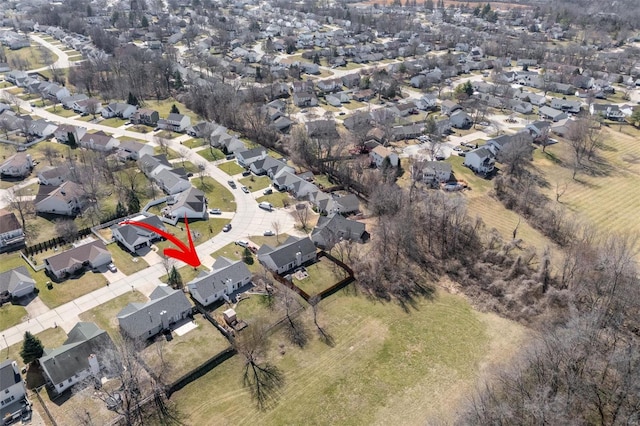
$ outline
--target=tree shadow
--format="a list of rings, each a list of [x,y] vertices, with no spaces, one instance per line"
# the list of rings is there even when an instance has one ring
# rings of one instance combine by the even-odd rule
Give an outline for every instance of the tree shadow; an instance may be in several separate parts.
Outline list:
[[[276,405],[285,382],[285,378],[283,372],[277,367],[269,363],[260,364],[253,362],[246,362],[243,378],[243,382],[244,386],[249,388],[252,398],[255,402],[258,409],[264,411],[274,407]]]

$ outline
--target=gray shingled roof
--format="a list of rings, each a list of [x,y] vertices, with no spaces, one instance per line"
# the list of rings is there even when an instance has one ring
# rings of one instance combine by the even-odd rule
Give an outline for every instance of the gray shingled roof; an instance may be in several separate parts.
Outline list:
[[[142,304],[130,304],[118,313],[117,317],[121,328],[132,338],[137,338],[142,336],[146,336],[148,331],[161,326],[161,320],[160,313],[165,310],[168,316],[172,317],[191,309],[191,305],[182,291],[175,290],[166,285],[160,285],[151,293],[149,302]]]
[[[334,214],[330,216],[320,216],[318,222],[311,235],[312,240],[317,244],[324,247],[330,247],[341,239],[351,239],[360,240],[365,230],[365,224],[363,223],[347,219],[339,214]]]
[[[187,285],[191,294],[203,300],[214,294],[222,292],[226,287],[227,280],[230,279],[233,283],[241,281],[246,277],[252,275],[245,263],[239,260],[235,262],[220,256],[213,266],[213,272],[200,276],[191,281]]]
[[[11,360],[4,360],[0,365],[0,391],[3,391],[18,383],[22,380],[19,373],[16,372],[12,364],[15,361]]]
[[[88,261],[90,262],[102,253],[109,253],[102,241],[97,240],[71,249],[45,259],[45,262],[49,264],[54,271],[60,271],[76,264],[81,264]]]
[[[7,292],[12,293],[16,289],[18,285],[24,282],[31,283],[35,286],[35,282],[27,270],[24,266],[22,266],[0,273],[0,294]]]
[[[14,213],[0,208],[0,234],[2,234],[17,230],[23,228]]]
[[[296,260],[296,253],[301,252],[303,256],[315,252],[316,250],[315,246],[309,237],[297,238],[294,236],[290,236],[282,245],[276,248],[273,248],[267,245],[262,245],[258,251],[258,258],[261,262],[268,259],[271,260],[278,269]]]
[[[115,349],[113,342],[107,333],[99,328],[96,324],[88,322],[79,322],[69,333],[67,339],[62,346],[54,349],[47,349],[44,356],[40,358],[40,364],[46,374],[54,384],[60,383],[73,376],[78,372],[89,368],[89,363],[88,359],[90,355],[95,354],[98,358],[99,363],[103,366],[108,363],[109,353],[113,353]]]

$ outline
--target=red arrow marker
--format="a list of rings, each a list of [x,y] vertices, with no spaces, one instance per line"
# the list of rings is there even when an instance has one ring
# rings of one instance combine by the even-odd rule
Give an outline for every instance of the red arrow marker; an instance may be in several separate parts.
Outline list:
[[[186,213],[184,219],[189,244],[189,248],[175,236],[170,234],[144,222],[126,221],[122,222],[122,224],[127,224],[144,228],[154,232],[169,240],[175,244],[180,250],[169,248],[165,248],[163,252],[165,256],[174,258],[182,261],[195,268],[201,265],[201,262],[198,256],[193,243],[191,234],[189,230]]]

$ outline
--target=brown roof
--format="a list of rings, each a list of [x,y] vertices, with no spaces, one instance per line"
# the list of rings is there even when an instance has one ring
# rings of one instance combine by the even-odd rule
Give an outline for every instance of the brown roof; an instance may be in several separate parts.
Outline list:
[[[13,212],[10,212],[4,209],[0,209],[0,234],[2,234],[22,228],[18,220]]]
[[[96,258],[100,254],[108,251],[102,241],[93,241],[93,242],[76,247],[45,259],[45,262],[49,264],[54,271],[60,271],[77,264],[81,264],[85,262],[90,262]]]

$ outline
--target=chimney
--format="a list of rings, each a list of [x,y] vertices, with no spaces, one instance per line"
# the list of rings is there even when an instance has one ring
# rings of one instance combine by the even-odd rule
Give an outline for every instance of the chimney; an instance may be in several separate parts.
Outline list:
[[[160,317],[162,329],[168,329],[168,319],[167,312],[166,310],[162,310],[164,311],[160,312]]]
[[[93,376],[98,377],[100,370],[99,363],[95,354],[91,354],[88,358],[89,364],[89,368]]]
[[[302,254],[301,252],[297,252],[295,256],[296,256],[296,266],[300,266],[302,262]]]

